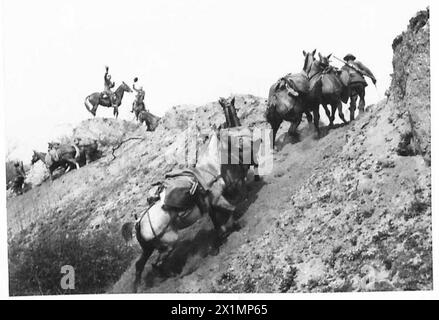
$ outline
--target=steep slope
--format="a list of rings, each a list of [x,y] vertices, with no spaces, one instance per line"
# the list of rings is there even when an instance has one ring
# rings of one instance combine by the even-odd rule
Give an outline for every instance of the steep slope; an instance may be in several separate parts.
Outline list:
[[[395,40],[394,74],[391,89],[391,99],[369,109],[363,116],[347,126],[330,131],[328,135],[318,141],[306,136],[302,142],[284,147],[275,157],[275,170],[260,183],[251,185],[252,195],[241,218],[243,228],[230,236],[217,257],[210,256],[198,246],[198,251],[180,249],[181,253],[170,258],[167,268],[177,273],[176,277],[165,277],[150,269],[146,270],[144,292],[316,292],[395,290],[432,290],[431,187],[430,154],[429,34],[428,11],[423,11],[411,20],[408,30]],[[112,292],[128,292],[134,270],[132,266],[114,288]],[[185,246],[196,243],[203,237],[203,228],[197,233],[187,234]]]
[[[61,265],[76,265],[78,281],[77,292],[102,292],[119,277],[138,252],[137,246],[127,247],[120,236],[120,227],[124,222],[134,219],[134,215],[145,208],[147,201],[147,193],[152,183],[161,179],[165,173],[177,167],[185,167],[185,146],[193,137],[193,126],[187,126],[195,119],[201,130],[206,130],[213,124],[219,125],[225,120],[219,103],[215,102],[198,108],[184,107],[175,107],[166,114],[162,122],[155,132],[147,132],[146,127],[127,122],[100,118],[88,120],[75,129],[72,137],[63,138],[70,141],[75,137],[98,140],[100,149],[104,151],[104,157],[84,167],[61,176],[53,182],[47,181],[19,197],[13,198],[7,202],[10,275],[11,294],[40,294],[59,293],[59,282],[52,280],[59,278]],[[260,120],[265,109],[264,99],[248,96],[236,96],[236,105],[246,125],[253,125]],[[84,250],[89,251],[88,255],[84,256]]]

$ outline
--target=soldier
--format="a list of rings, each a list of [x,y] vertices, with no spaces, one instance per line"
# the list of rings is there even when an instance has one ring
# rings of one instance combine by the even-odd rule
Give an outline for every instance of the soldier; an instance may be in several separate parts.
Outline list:
[[[344,61],[346,61],[346,64],[351,67],[351,70],[357,72],[361,77],[364,82],[364,78],[363,75],[369,77],[375,85],[377,80],[369,68],[367,68],[364,64],[357,60],[355,56],[351,54],[347,54],[344,58]]]
[[[350,121],[354,120],[354,115],[356,107],[356,103],[358,96],[360,99],[358,107],[360,113],[364,112],[365,104],[365,88],[367,85],[364,75],[370,78],[375,85],[377,80],[369,68],[367,68],[364,64],[357,60],[355,56],[351,54],[347,54],[343,59],[347,63],[342,67],[342,71],[346,71],[349,75],[348,80],[348,84],[351,91],[350,102]]]
[[[109,67],[107,66],[105,66],[106,70],[106,72],[104,76],[104,89],[103,94],[107,95],[110,100],[112,107],[117,107],[113,104],[115,103],[114,94],[111,89],[114,88],[115,84],[115,83],[111,81],[111,76],[109,73]]]
[[[23,185],[25,180],[26,174],[24,170],[23,164],[17,161],[17,162],[14,163],[16,178],[15,176],[13,188],[16,193],[18,194],[22,194],[23,192]]]
[[[134,92],[135,90],[137,94],[136,95],[135,100],[133,104],[133,108],[131,112],[133,112],[136,110],[134,109],[144,110],[145,108],[144,102],[145,92],[143,89],[143,86],[138,83],[138,78],[136,77],[135,76],[133,86]]]

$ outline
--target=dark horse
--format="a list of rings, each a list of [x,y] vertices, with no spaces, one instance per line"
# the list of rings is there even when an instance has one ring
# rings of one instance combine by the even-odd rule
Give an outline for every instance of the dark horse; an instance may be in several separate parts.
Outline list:
[[[145,110],[143,110],[139,112],[138,119],[141,124],[144,122],[148,129],[146,130],[148,131],[153,131],[158,127],[159,123],[160,117],[156,116],[149,112]]]
[[[232,197],[237,201],[244,200],[247,196],[247,191],[245,183],[250,166],[253,166],[255,174],[255,181],[259,181],[258,168],[258,160],[256,156],[259,150],[262,140],[253,138],[253,133],[251,129],[242,126],[235,107],[235,96],[230,101],[220,97],[219,103],[223,109],[226,121],[222,126],[223,128],[221,132],[222,137],[221,141],[222,145],[222,152],[227,151],[228,156],[227,163],[222,163],[221,170],[221,174],[226,184],[225,194],[228,198]],[[248,157],[250,155],[248,163],[244,163],[243,159]],[[231,146],[232,140],[240,145]],[[235,155],[230,152],[233,150],[239,151]]]
[[[303,52],[305,59],[304,65],[301,73],[292,75],[290,74],[282,78],[269,88],[268,106],[265,115],[267,122],[271,125],[273,132],[273,147],[274,147],[277,132],[282,122],[287,121],[292,122],[288,132],[290,136],[296,135],[297,128],[301,122],[303,113],[305,113],[310,124],[314,118],[314,124],[318,137],[320,137],[319,120],[319,106],[322,87],[322,83],[315,57],[316,50],[310,53]]]
[[[86,97],[84,102],[86,107],[89,112],[96,116],[96,112],[99,105],[106,107],[112,107],[113,105],[110,100],[110,97],[102,97],[102,94],[99,92],[95,92]],[[132,92],[132,90],[125,82],[121,82],[123,83],[116,89],[114,93],[116,97],[114,103],[115,106],[113,112],[114,116],[117,118],[119,113],[118,109],[121,104],[124,94],[124,92]]]

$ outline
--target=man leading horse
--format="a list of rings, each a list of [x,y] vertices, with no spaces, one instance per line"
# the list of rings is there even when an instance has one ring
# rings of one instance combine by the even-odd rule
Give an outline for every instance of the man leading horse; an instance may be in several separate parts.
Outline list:
[[[350,91],[350,120],[353,122],[356,108],[356,103],[359,96],[360,99],[358,107],[360,113],[364,112],[365,104],[365,89],[368,84],[363,76],[369,77],[375,86],[377,81],[372,71],[361,62],[357,60],[355,56],[351,54],[347,54],[343,59],[345,61],[345,65],[341,69],[340,79],[345,86],[349,87]]]

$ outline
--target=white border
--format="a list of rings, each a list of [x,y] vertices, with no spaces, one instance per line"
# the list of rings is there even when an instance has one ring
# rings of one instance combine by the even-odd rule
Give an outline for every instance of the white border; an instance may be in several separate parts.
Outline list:
[[[46,296],[18,297],[9,297],[8,286],[7,247],[7,238],[5,190],[1,187],[0,199],[0,298],[16,300],[83,300],[156,300],[219,300],[272,300],[302,300],[313,299],[317,300],[342,299],[357,300],[364,299],[368,300],[375,299],[393,299],[400,300],[411,299],[415,300],[426,299],[439,299],[439,230],[438,226],[439,220],[436,215],[437,197],[432,196],[433,258],[433,281],[434,287],[433,291],[395,292],[327,293],[305,293],[283,294],[118,294],[84,295]],[[439,131],[436,122],[439,118],[437,109],[438,93],[432,88],[437,88],[439,84],[438,79],[438,66],[437,59],[439,55],[437,34],[438,20],[436,11],[439,7],[435,1],[430,1],[430,9],[431,41],[431,106],[432,128],[431,132],[432,138],[432,195],[437,195],[436,191],[438,183],[438,177],[436,164],[438,157],[437,139]],[[3,73],[4,61],[2,55],[0,66],[0,96],[1,100],[0,117],[0,130],[4,135],[5,130],[3,96]],[[0,138],[0,157],[4,160],[5,137]],[[0,181],[4,181],[5,175],[4,161],[0,161]],[[3,26],[3,16],[0,14],[0,43],[3,48],[2,30]],[[1,4],[2,10],[4,4],[2,0]]]

